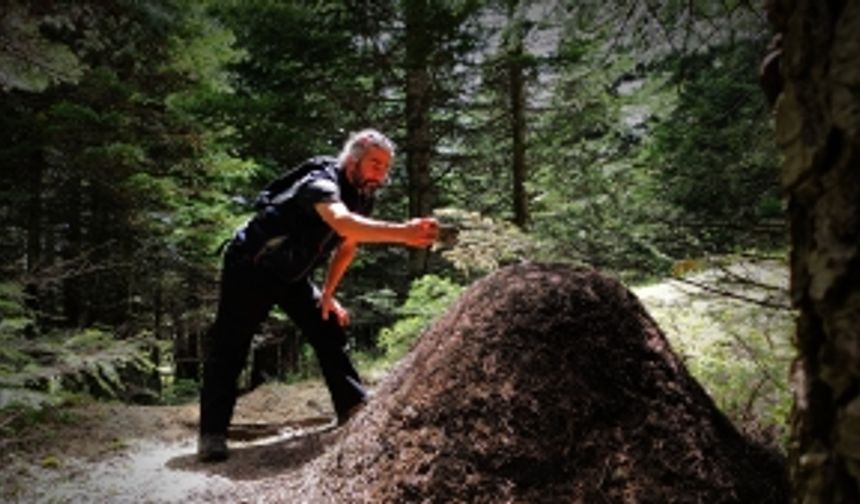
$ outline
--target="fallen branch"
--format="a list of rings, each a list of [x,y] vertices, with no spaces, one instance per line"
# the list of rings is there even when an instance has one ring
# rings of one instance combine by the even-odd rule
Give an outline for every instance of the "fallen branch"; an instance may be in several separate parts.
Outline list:
[[[759,306],[767,308],[785,311],[792,311],[792,308],[788,305],[775,303],[764,300],[760,300],[715,287],[704,283],[686,279],[678,278],[674,278],[675,281],[695,287],[717,295],[742,301]]]

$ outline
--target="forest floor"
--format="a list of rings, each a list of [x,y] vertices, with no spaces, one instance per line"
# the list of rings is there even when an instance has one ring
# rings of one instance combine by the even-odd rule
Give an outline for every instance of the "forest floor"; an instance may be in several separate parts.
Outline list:
[[[70,408],[59,418],[53,418],[27,431],[24,438],[0,441],[6,445],[0,458],[0,501],[27,503],[97,503],[195,502],[195,495],[231,485],[231,481],[248,481],[297,468],[299,462],[320,451],[320,437],[334,431],[334,422],[327,391],[322,382],[314,380],[295,384],[269,383],[241,397],[237,405],[230,445],[233,455],[226,463],[202,464],[195,460],[197,413],[197,403],[178,406],[136,406],[119,404],[91,403]]]
[[[238,403],[231,438],[231,459],[221,464],[201,464],[195,460],[197,412],[197,403],[175,406],[133,406],[116,403],[88,403],[64,409],[61,415],[37,421],[16,439],[0,439],[0,501],[13,503],[120,502],[211,502],[214,496],[231,494],[231,489],[277,479],[280,496],[292,494],[297,502],[301,500],[300,488],[307,486],[308,471],[299,470],[317,458],[350,427],[335,428],[327,390],[319,380],[293,384],[269,383],[241,397]],[[713,302],[702,301],[703,290],[690,284],[669,281],[634,290],[671,339],[673,331],[684,332],[684,327],[679,327],[678,309],[695,309],[697,322],[708,324],[705,314],[713,310]],[[777,269],[759,273],[777,276],[765,280],[783,281],[785,273]],[[681,346],[682,354],[690,352],[693,346],[672,340],[673,346]]]

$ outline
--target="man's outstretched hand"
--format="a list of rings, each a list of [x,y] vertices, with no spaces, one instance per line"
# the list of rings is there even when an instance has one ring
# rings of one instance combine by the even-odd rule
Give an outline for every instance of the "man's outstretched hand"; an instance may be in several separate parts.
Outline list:
[[[331,314],[333,314],[338,324],[342,327],[346,327],[350,321],[350,317],[348,311],[332,296],[323,295],[320,302],[322,319],[327,321]]]
[[[405,242],[408,246],[420,248],[428,247],[436,241],[439,231],[439,225],[437,219],[430,217],[422,217],[409,220],[406,225],[407,236]]]

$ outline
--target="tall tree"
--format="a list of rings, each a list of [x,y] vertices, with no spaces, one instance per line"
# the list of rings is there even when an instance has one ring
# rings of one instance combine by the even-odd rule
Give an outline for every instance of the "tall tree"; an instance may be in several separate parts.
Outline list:
[[[513,188],[513,223],[524,229],[529,221],[528,198],[526,191],[527,168],[526,159],[526,58],[524,40],[527,32],[524,11],[526,7],[526,0],[508,0],[507,4],[508,27],[505,53],[507,62],[508,88],[510,112],[510,128],[512,140],[512,157],[511,161]]]
[[[795,331],[798,356],[792,373],[796,398],[791,421],[790,466],[796,502],[815,503],[860,502],[860,346],[860,146],[860,43],[860,1],[824,2],[809,0],[769,1],[769,17],[782,38],[782,58],[772,59],[765,74],[781,76],[782,84],[770,87],[772,96],[777,96],[775,108],[777,140],[785,156],[781,181],[787,195],[792,245],[791,257],[792,299],[800,313]]]
[[[85,6],[73,4],[60,6],[46,3],[34,7],[25,2],[14,0],[3,1],[3,9],[0,13],[0,89],[6,91],[14,89],[28,91],[43,91],[51,85],[63,82],[77,82],[83,74],[85,67],[78,56],[66,45],[45,33],[52,31],[63,24],[75,22],[86,10]]]
[[[779,199],[777,150],[772,141],[772,125],[769,120],[766,99],[756,91],[755,67],[756,57],[766,46],[765,37],[719,45],[699,54],[687,56],[673,68],[669,82],[675,84],[677,91],[677,105],[654,126],[648,157],[652,179],[651,192],[667,205],[663,216],[654,216],[668,226],[677,246],[669,246],[668,251],[674,254],[698,250],[702,253],[726,253],[739,245],[765,248],[770,244],[783,242],[784,236]]]
[[[32,63],[28,45],[45,46],[62,61],[71,57],[79,71],[75,75],[50,78],[17,70],[21,65],[8,64],[8,55],[0,54],[0,63],[18,74],[5,76],[11,84],[2,93],[0,130],[13,141],[0,146],[0,162],[10,170],[3,177],[22,183],[0,190],[0,198],[14,210],[1,215],[10,239],[3,249],[5,278],[25,277],[41,300],[40,307],[50,318],[71,326],[97,324],[122,326],[131,331],[140,327],[152,306],[153,282],[172,273],[209,267],[209,261],[193,255],[201,251],[200,243],[185,249],[181,247],[199,232],[212,243],[217,237],[198,220],[181,222],[180,209],[196,203],[220,181],[231,176],[229,157],[214,147],[213,134],[197,124],[183,110],[191,96],[217,86],[217,71],[231,57],[228,36],[206,17],[199,2],[130,2],[120,1],[14,4],[14,11],[22,26],[43,39],[16,41],[12,53]],[[180,259],[151,268],[158,257],[170,255],[169,249]],[[34,63],[48,68],[55,60],[36,59]],[[181,237],[168,243],[171,234]]]
[[[406,159],[406,181],[399,180],[395,171],[395,190],[399,182],[403,186],[409,215],[413,217],[428,215],[439,200],[438,179],[451,171],[451,162],[439,149],[454,143],[463,126],[459,121],[464,98],[463,89],[474,65],[466,61],[475,44],[475,16],[480,6],[476,0],[399,0],[390,14],[394,17],[377,36],[384,58],[394,62],[391,68],[383,68],[391,77],[384,76],[380,81],[384,83],[382,104],[395,109],[398,129],[395,134],[400,140]],[[409,269],[412,277],[426,272],[428,253],[414,250],[410,252]]]
[[[409,217],[428,216],[433,206],[430,162],[433,148],[430,126],[433,87],[429,68],[433,42],[428,21],[428,0],[404,0],[403,5],[405,24],[405,76],[406,158],[408,182]],[[422,249],[410,250],[410,271],[413,276],[417,276],[426,271],[427,251]]]
[[[468,101],[460,109],[461,122],[466,126],[459,140],[461,145],[468,146],[459,161],[460,169],[456,174],[457,182],[448,189],[455,194],[465,191],[465,196],[460,196],[460,205],[508,220],[520,227],[526,227],[531,220],[529,184],[534,173],[533,159],[529,156],[531,132],[545,105],[546,90],[554,86],[551,76],[557,71],[553,58],[553,47],[557,41],[562,9],[558,2],[535,2],[528,0],[505,0],[484,2],[479,16],[484,26],[481,36],[485,42],[477,47],[473,58],[480,72],[463,92]],[[471,189],[476,183],[482,186],[478,195]],[[540,75],[546,78],[539,83]]]
[[[347,132],[363,127],[374,117],[372,108],[380,99],[377,83],[380,74],[365,41],[366,17],[381,7],[377,5],[358,8],[339,0],[288,2],[272,0],[255,0],[246,2],[216,1],[213,11],[236,35],[237,45],[246,55],[232,66],[235,89],[212,100],[210,119],[230,128],[233,145],[243,156],[253,159],[262,166],[258,186],[308,157],[338,149]]]
[[[777,183],[777,153],[772,144],[765,100],[756,92],[753,58],[766,44],[763,14],[743,4],[707,2],[569,2],[552,68],[540,70],[545,75],[555,69],[547,87],[552,96],[541,108],[533,110],[529,161],[534,167],[531,178],[533,229],[551,243],[554,253],[580,258],[600,267],[630,271],[667,271],[674,260],[706,253],[721,253],[743,247],[769,247],[783,239]]]

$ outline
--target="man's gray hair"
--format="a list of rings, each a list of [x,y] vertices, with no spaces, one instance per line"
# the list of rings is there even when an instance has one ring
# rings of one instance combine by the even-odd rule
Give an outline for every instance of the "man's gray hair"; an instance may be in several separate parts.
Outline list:
[[[380,148],[388,152],[394,158],[396,146],[388,137],[374,129],[365,129],[360,131],[352,133],[349,138],[345,143],[341,152],[338,157],[339,164],[345,166],[347,162],[350,158],[356,161],[360,160],[370,147],[375,147]]]

